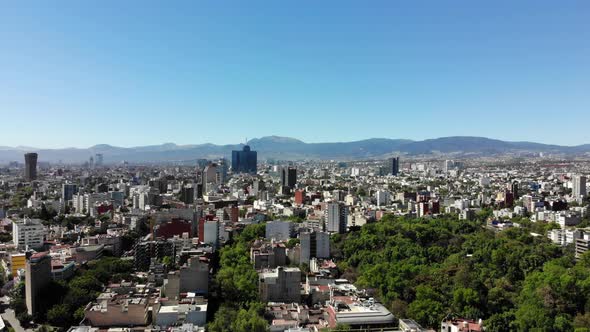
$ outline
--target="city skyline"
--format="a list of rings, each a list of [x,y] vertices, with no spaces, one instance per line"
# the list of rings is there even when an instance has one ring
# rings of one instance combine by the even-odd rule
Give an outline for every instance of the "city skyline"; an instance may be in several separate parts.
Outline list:
[[[590,85],[590,50],[585,42],[590,28],[586,15],[589,4],[582,2],[500,2],[485,4],[457,2],[424,5],[374,2],[371,7],[347,2],[298,5],[251,2],[247,4],[181,3],[172,7],[130,2],[123,5],[112,2],[99,5],[73,2],[61,9],[51,5],[13,3],[0,5],[0,37],[5,42],[0,57],[0,108],[4,122],[2,146],[32,146],[41,148],[86,147],[101,143],[129,147],[175,142],[179,145],[212,142],[219,144],[243,142],[245,137],[260,137],[278,133],[308,142],[348,142],[373,137],[421,139],[451,136],[481,136],[513,141],[530,141],[571,146],[590,142],[585,126],[590,118],[590,101],[584,88]],[[555,129],[560,135],[547,134],[551,129],[539,124],[560,119],[561,114],[569,130]]]
[[[421,2],[328,0],[287,2],[254,0],[240,2],[179,0],[168,2],[139,0],[90,2],[67,0],[60,2],[0,2],[0,117],[2,124],[0,147],[0,328],[11,331],[94,332],[293,332],[396,331],[401,332],[590,331],[590,94],[590,2],[578,0],[554,1],[536,0],[483,2],[459,0]]]

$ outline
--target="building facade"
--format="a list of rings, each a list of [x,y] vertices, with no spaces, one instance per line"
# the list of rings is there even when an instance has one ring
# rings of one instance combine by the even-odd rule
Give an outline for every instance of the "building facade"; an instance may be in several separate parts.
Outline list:
[[[40,249],[43,246],[46,233],[45,228],[40,219],[31,219],[26,217],[23,219],[13,221],[13,242],[17,247],[18,250]]]
[[[348,207],[340,203],[335,202],[333,203],[327,203],[326,208],[325,218],[326,230],[330,233],[345,233],[347,224],[348,214]]]
[[[579,175],[575,175],[572,180],[572,194],[575,198],[580,199],[584,197],[586,197],[587,193],[586,186],[586,177],[584,176]]]
[[[399,162],[399,157],[391,157],[393,158],[388,158],[384,167],[385,175],[390,175],[397,176],[399,173],[399,166],[400,166]]]
[[[251,151],[250,146],[245,145],[242,151],[236,150],[232,151],[232,169],[234,173],[246,173],[255,174],[257,170],[257,151]]]
[[[40,307],[40,295],[42,290],[49,284],[52,275],[51,258],[46,252],[32,254],[27,260],[26,264],[25,281],[25,297],[27,308],[27,312],[29,315],[33,315],[39,311]]]
[[[37,177],[37,164],[38,154],[36,153],[27,153],[24,155],[25,161],[25,173],[24,173],[26,182],[27,181],[32,181],[36,179]]]
[[[260,298],[262,302],[272,302],[299,303],[301,296],[300,290],[301,276],[301,272],[299,268],[279,267],[275,269],[267,272],[261,272],[259,275],[259,288]]]
[[[285,188],[294,189],[296,185],[297,179],[297,169],[293,167],[283,167],[281,171],[281,186]]]
[[[310,232],[304,232],[300,233],[300,243],[301,247],[300,260],[301,263],[309,264],[311,258],[330,258],[330,238],[328,233],[316,231]]]

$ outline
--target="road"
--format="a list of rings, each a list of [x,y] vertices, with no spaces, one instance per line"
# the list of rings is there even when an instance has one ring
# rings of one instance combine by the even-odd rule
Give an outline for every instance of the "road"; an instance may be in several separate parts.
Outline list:
[[[26,330],[21,326],[19,321],[16,318],[13,310],[11,309],[6,309],[4,313],[2,314],[1,315],[5,322],[9,323],[9,324],[14,328],[15,332],[24,332],[28,331]]]
[[[16,319],[15,314],[13,309],[7,308],[4,313],[1,314],[2,318],[4,319],[5,323],[8,323],[14,328],[15,332],[32,332],[35,330],[31,329],[26,329],[21,326],[20,322]],[[9,298],[5,296],[5,297],[0,298],[0,302],[4,304],[8,304],[9,302]]]

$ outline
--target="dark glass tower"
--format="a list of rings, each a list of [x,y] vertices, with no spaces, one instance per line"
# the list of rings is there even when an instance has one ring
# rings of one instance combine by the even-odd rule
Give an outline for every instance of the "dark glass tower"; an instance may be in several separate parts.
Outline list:
[[[37,153],[27,153],[24,155],[25,161],[25,177],[26,181],[32,181],[36,179],[37,177],[37,160],[38,156]]]
[[[257,170],[257,151],[251,151],[249,146],[245,145],[242,151],[232,151],[232,169],[234,173],[248,173],[255,174]]]
[[[387,161],[385,167],[385,174],[388,175],[392,175],[397,176],[399,173],[399,157],[394,157],[387,159]]]
[[[296,168],[292,167],[283,167],[281,173],[281,183],[283,187],[286,187],[291,189],[295,188],[295,187],[297,180],[297,172]]]

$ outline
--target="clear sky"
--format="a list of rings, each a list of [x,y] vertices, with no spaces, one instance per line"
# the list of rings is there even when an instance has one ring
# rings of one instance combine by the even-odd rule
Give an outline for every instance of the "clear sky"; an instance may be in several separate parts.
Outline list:
[[[483,136],[508,140],[524,140],[571,145],[590,142],[590,1],[546,1],[542,0],[504,1],[185,1],[75,1],[1,1],[0,11],[0,145],[47,147],[86,147],[100,143],[129,146],[165,143],[238,143],[250,138],[270,135],[291,136],[308,142],[346,141],[376,137],[420,139],[457,135]]]

